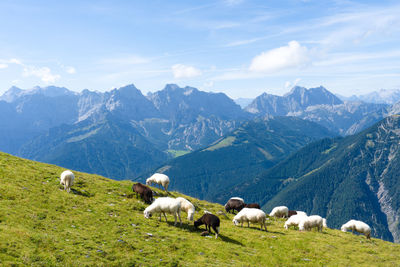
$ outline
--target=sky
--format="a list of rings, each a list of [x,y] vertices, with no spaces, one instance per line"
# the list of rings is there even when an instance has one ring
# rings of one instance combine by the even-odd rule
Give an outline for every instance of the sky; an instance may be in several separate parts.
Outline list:
[[[167,83],[175,83],[182,87],[192,86],[204,91],[223,92],[233,98],[253,98],[264,92],[280,95],[287,93],[293,86],[316,87],[322,85],[332,92],[346,96],[364,94],[381,89],[400,89],[400,1],[295,0],[263,1],[250,0],[144,1],[73,1],[37,1],[1,0],[0,6],[0,95],[13,85],[27,90],[36,86],[59,85],[78,92],[84,89],[106,91],[132,83],[145,94],[163,89]]]

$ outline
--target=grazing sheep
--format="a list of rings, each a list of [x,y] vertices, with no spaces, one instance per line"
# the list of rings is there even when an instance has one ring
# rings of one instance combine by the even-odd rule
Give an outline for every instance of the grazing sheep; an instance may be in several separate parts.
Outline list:
[[[352,230],[352,232],[356,231],[363,234],[368,238],[366,239],[370,239],[371,230],[370,226],[365,223],[361,221],[355,220],[351,220],[341,226],[341,231],[345,232],[349,230]]]
[[[287,207],[285,206],[280,206],[273,208],[273,209],[269,215],[269,216],[274,217],[280,218],[281,217],[286,217],[287,219],[288,215],[288,211],[289,211]]]
[[[267,231],[266,224],[266,215],[262,210],[255,208],[244,208],[234,217],[233,222],[237,226],[240,222],[242,227],[243,227],[243,222],[247,222],[248,223],[248,227],[250,226],[250,222],[253,223],[260,223],[261,225],[261,230],[263,230],[263,225],[265,229],[265,231]]]
[[[317,227],[320,232],[322,231],[323,225],[323,218],[317,215],[311,215],[313,216],[303,217],[302,217],[299,223],[299,230],[301,231],[308,230],[308,231],[315,227]]]
[[[290,216],[288,220],[285,222],[284,227],[287,231],[290,226],[299,226],[300,221],[303,219],[303,218],[308,217],[302,214],[297,214],[295,215]]]
[[[225,209],[228,214],[232,209],[232,213],[234,213],[234,210],[238,211],[238,212],[245,207],[245,203],[244,203],[243,199],[235,197],[232,198],[231,197],[225,205]]]
[[[69,194],[72,184],[73,186],[74,180],[74,174],[69,170],[63,171],[60,177],[60,184],[63,185],[64,185],[64,190],[66,190]]]
[[[323,226],[324,228],[328,228],[327,225],[327,221],[324,217],[323,220]]]
[[[220,220],[216,215],[208,213],[206,213],[200,218],[194,222],[194,226],[196,229],[201,225],[205,224],[207,230],[211,233],[211,226],[215,232],[215,238],[217,238],[220,230]],[[207,228],[208,226],[208,230]]]
[[[189,201],[184,198],[180,197],[179,197],[175,199],[179,201],[180,201],[181,207],[181,211],[185,211],[188,215],[187,219],[190,221],[193,221],[194,214],[195,212],[195,208],[193,204]]]
[[[154,174],[146,180],[146,185],[152,185],[152,183],[155,183],[163,186],[165,191],[167,192],[169,183],[170,181],[168,176],[164,174],[158,173],[156,173]]]
[[[153,200],[153,194],[152,190],[148,187],[140,183],[137,183],[132,186],[133,193],[134,191],[136,194],[136,196],[140,195],[143,200],[148,204],[151,204]]]
[[[245,207],[248,208],[254,208],[261,209],[260,205],[257,203],[252,203],[248,204],[245,204]]]
[[[177,216],[179,217],[180,225],[182,225],[181,216],[180,218],[181,205],[180,201],[173,198],[167,197],[161,197],[157,199],[154,202],[144,210],[144,216],[145,218],[149,218],[151,217],[153,213],[160,213],[160,222],[161,220],[161,213],[163,214],[167,222],[167,216],[166,218],[165,212],[173,214],[175,219],[174,225],[176,225],[177,221]]]

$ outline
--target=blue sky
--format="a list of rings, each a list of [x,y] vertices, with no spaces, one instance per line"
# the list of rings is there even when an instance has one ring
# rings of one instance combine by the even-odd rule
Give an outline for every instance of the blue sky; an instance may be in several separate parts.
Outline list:
[[[206,91],[223,92],[234,98],[243,97],[254,97],[264,92],[281,95],[285,93],[295,84],[310,87],[322,85],[332,91],[343,95],[362,94],[383,88],[388,89],[400,88],[400,3],[396,1],[316,1],[310,0],[252,1],[248,0],[190,1],[35,1],[1,0],[0,8],[0,95],[13,85],[26,89],[36,86],[58,85],[77,91],[85,89],[103,91],[133,83],[145,93],[162,89],[166,83],[176,83],[181,86],[193,86]]]

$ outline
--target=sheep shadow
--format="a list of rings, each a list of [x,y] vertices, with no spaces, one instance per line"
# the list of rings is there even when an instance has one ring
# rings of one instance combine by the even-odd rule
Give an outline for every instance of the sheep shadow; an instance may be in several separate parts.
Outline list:
[[[245,246],[242,243],[227,236],[226,236],[219,234],[218,237],[218,239],[219,237],[222,241],[227,242],[237,245],[242,246]]]
[[[92,197],[93,195],[88,192],[89,191],[83,190],[82,191],[77,189],[71,188],[71,192],[76,195],[79,195],[85,197]]]

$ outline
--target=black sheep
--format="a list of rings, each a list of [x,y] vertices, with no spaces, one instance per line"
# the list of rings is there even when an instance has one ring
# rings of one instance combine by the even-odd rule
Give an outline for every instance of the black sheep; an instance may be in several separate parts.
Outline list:
[[[225,205],[225,209],[228,214],[232,209],[232,213],[234,213],[234,209],[235,210],[239,212],[245,207],[245,203],[242,200],[234,198],[231,198]]]
[[[132,185],[132,189],[136,194],[136,196],[140,195],[143,200],[148,204],[151,204],[153,200],[153,194],[152,190],[148,187],[140,183],[139,183]]]
[[[297,215],[297,211],[293,210],[289,210],[288,213],[288,218],[289,218],[294,215]]]
[[[249,204],[245,204],[245,207],[248,208],[254,208],[261,209],[259,204],[255,203],[251,203]]]
[[[206,213],[200,218],[194,222],[194,226],[196,229],[201,225],[205,224],[206,226],[206,230],[208,230],[211,234],[211,227],[212,227],[216,234],[215,233],[215,238],[217,238],[219,233],[220,220],[216,215],[208,213]]]

